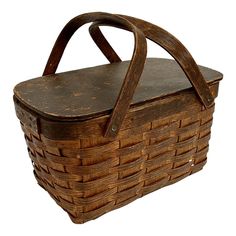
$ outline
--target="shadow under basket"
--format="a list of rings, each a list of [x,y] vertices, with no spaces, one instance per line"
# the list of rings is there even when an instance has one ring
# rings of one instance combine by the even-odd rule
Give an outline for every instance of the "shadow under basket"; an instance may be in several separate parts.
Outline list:
[[[68,214],[74,223],[84,223],[114,209],[121,207],[153,191],[176,182],[202,169],[206,162],[214,108],[214,99],[217,95],[219,83],[223,76],[217,71],[201,66],[197,66],[189,53],[178,40],[162,29],[147,22],[127,16],[113,15],[106,13],[86,13],[75,18],[67,24],[59,36],[49,59],[43,76],[20,83],[14,89],[14,100],[17,116],[20,120],[37,181]],[[56,74],[55,72],[65,47],[61,42],[68,41],[68,31],[71,35],[79,26],[90,21],[96,22],[90,27],[91,35],[98,46],[109,60],[111,64],[104,65]],[[99,30],[99,26],[104,25],[117,26],[134,32],[136,43],[133,56],[131,61],[121,61]],[[159,44],[170,53],[175,59],[146,58],[146,44],[145,37]]]

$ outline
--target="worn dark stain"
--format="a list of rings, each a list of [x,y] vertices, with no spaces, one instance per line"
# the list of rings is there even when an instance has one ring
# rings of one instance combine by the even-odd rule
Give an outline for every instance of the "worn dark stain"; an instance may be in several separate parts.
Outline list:
[[[41,77],[23,82],[19,84],[15,87],[14,92],[18,99],[31,108],[52,117],[61,117],[72,118],[92,115],[109,111],[113,108],[117,98],[129,64],[129,60],[123,62],[110,64],[61,73],[50,76]],[[146,60],[144,71],[142,75],[133,98],[132,104],[135,104],[178,92],[191,87],[191,85],[187,78],[179,66],[174,60],[165,59],[150,58]],[[200,66],[200,69],[207,82],[222,79],[222,74],[214,70]]]

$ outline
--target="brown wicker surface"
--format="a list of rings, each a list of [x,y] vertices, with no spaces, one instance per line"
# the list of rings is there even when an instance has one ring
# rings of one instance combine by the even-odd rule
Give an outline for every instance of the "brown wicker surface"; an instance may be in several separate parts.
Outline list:
[[[96,135],[86,137],[75,140],[58,140],[48,139],[42,134],[32,130],[33,125],[21,123],[24,131],[30,157],[33,163],[35,176],[38,182],[70,216],[73,222],[80,223],[93,219],[113,209],[123,206],[148,193],[165,186],[174,183],[195,172],[201,170],[206,161],[206,156],[208,149],[208,142],[210,138],[210,130],[214,106],[207,110],[202,107],[196,99],[182,111],[171,113],[152,120],[152,108],[158,108],[163,101],[155,102],[149,105],[140,121],[136,112],[131,112],[115,140],[109,141],[99,134],[102,130]],[[16,104],[18,117],[23,121],[29,114]],[[131,116],[136,119],[133,123],[129,122]],[[97,125],[91,120],[89,126]],[[102,116],[99,120],[105,119]],[[178,96],[188,96],[184,94]]]
[[[82,121],[75,120],[67,121],[54,120],[44,116],[31,109],[30,105],[23,103],[20,97],[14,96],[17,117],[20,119],[22,128],[24,132],[29,154],[33,164],[35,176],[38,182],[69,215],[74,223],[84,223],[114,209],[121,207],[157,189],[174,183],[202,169],[206,162],[214,106],[213,99],[217,96],[219,79],[206,83],[201,84],[202,78],[198,77],[199,81],[192,78],[189,71],[188,77],[193,83],[195,90],[189,89],[157,99],[150,100],[131,107],[127,111],[124,105],[125,114],[121,116],[117,113],[110,118],[109,114],[102,115]],[[116,108],[122,108],[122,92],[119,96],[121,103],[116,104]],[[113,130],[113,121],[120,122],[117,126],[118,130]],[[196,69],[195,62],[191,61]],[[185,72],[191,70],[184,68]]]

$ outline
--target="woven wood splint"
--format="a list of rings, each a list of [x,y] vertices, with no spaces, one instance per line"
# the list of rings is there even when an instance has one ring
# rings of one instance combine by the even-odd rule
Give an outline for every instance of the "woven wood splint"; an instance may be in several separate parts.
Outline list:
[[[178,181],[202,169],[206,162],[214,108],[214,99],[217,95],[219,82],[223,78],[222,74],[216,71],[196,64],[193,58],[183,45],[172,35],[157,26],[139,19],[127,16],[104,13],[86,13],[71,20],[63,29],[54,46],[42,77],[26,81],[17,85],[14,90],[14,100],[17,116],[20,120],[37,181],[68,214],[74,223],[84,223],[114,209],[121,207],[153,191]],[[111,63],[106,65],[55,74],[58,65],[64,50],[73,33],[82,25],[94,21],[90,28],[90,33],[94,41]],[[104,25],[118,27],[133,32],[135,43],[133,56],[131,61],[122,61],[103,35],[98,27]],[[155,58],[146,58],[146,41],[145,37],[157,43],[172,55],[175,60]]]

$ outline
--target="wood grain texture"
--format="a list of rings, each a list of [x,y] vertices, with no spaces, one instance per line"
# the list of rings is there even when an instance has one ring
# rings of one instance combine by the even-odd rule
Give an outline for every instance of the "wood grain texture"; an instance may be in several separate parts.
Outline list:
[[[183,99],[173,99],[171,107],[173,111],[163,108],[170,102],[171,97],[156,101],[156,103],[130,110],[116,139],[103,138],[102,132],[107,120],[107,116],[82,122],[60,122],[43,120],[42,116],[37,116],[38,133],[33,130],[34,126],[30,126],[26,123],[21,122],[28,148],[29,154],[33,164],[35,176],[38,182],[69,215],[74,223],[82,223],[97,218],[105,213],[123,206],[147,194],[160,188],[174,183],[202,169],[206,162],[214,106],[205,110],[200,104],[193,93],[187,94],[179,94]],[[185,97],[192,102],[188,104],[180,106],[181,101],[186,101]],[[21,104],[17,105],[23,114],[25,110]],[[217,92],[218,84],[214,84],[214,91]],[[177,105],[181,107],[174,110]]]
[[[74,223],[82,223],[96,218],[110,211],[123,206],[147,194],[160,188],[174,183],[202,169],[206,163],[213,118],[214,106],[212,102],[218,93],[219,82],[222,77],[220,73],[204,67],[197,66],[189,53],[183,50],[182,44],[166,32],[151,24],[140,20],[125,16],[119,16],[103,13],[89,13],[76,17],[66,25],[56,42],[48,61],[44,74],[48,76],[28,81],[16,86],[14,92],[14,99],[16,114],[20,121],[38,184],[47,191],[56,202],[60,206],[67,212]],[[96,33],[100,24],[113,25],[133,31],[136,42],[133,56],[130,62],[121,62],[119,57],[111,47],[102,34],[98,33],[94,40],[113,64],[53,75],[58,64],[68,41],[75,30],[85,23],[90,21],[97,22],[92,28]],[[146,53],[146,47],[144,35],[160,44],[174,54],[176,61],[161,59],[147,59],[140,83],[133,98],[134,91],[140,78]],[[209,94],[212,98],[211,103],[205,102]],[[202,73],[207,80],[202,83]],[[197,81],[190,85],[187,78],[191,81]],[[182,66],[183,71],[178,67],[177,62]],[[116,128],[113,133],[114,123]]]
[[[15,96],[14,99],[17,117],[31,129],[35,134],[39,133],[43,133],[46,138],[53,140],[77,140],[83,138],[88,138],[95,136],[102,136],[108,119],[109,119],[110,114],[83,121],[70,120],[72,121],[56,120],[51,120],[32,110],[16,98]],[[161,119],[167,116],[173,115],[180,112],[184,113],[186,107],[191,107],[193,112],[195,112],[203,107],[198,101],[198,99],[192,90],[186,90],[172,96],[168,96],[135,106],[130,109],[122,125],[117,138],[122,138],[123,136],[135,134],[142,131],[140,127],[143,123],[147,123],[157,119]],[[210,84],[211,92],[215,98],[218,92],[218,82]],[[35,119],[24,119],[30,115]],[[107,138],[103,137],[104,140],[115,140],[112,138]]]
[[[200,100],[204,105],[206,107],[210,106],[213,102],[213,98],[206,83],[204,78],[199,69],[195,61],[189,52],[185,47],[178,39],[168,32],[160,27],[146,21],[136,18],[124,15],[118,15],[130,21],[142,31],[146,37],[166,50],[178,63],[183,70],[198,95]],[[93,39],[97,45],[102,51],[105,56],[113,63],[118,56],[114,50],[105,38],[99,28],[99,25],[108,25],[128,30],[125,26],[110,22],[106,23],[97,21],[90,26],[90,33]],[[103,45],[100,44],[102,41]]]
[[[127,112],[129,108],[131,101],[140,77],[142,73],[144,65],[147,52],[147,48],[146,39],[141,31],[135,26],[127,20],[120,16],[102,12],[94,12],[92,13],[86,13],[78,16],[69,21],[63,29],[59,35],[52,50],[45,68],[43,75],[54,74],[60,61],[66,46],[75,31],[83,25],[91,22],[98,21],[117,24],[128,29],[133,32],[135,40],[135,44],[133,54],[130,63],[117,99],[110,118],[107,123],[106,128],[104,134],[107,137],[115,137],[118,133]]]
[[[130,62],[126,61],[124,62],[116,63],[89,68],[61,73],[49,76],[41,77],[23,82],[19,84],[15,87],[14,92],[18,99],[33,110],[50,119],[55,120],[84,120],[108,114],[110,114],[115,105],[124,77]],[[141,103],[148,102],[151,100],[158,99],[165,96],[169,96],[186,89],[192,89],[190,84],[186,76],[179,66],[174,60],[166,59],[148,58],[145,63],[145,67],[134,95],[131,105],[136,106]],[[211,83],[222,78],[222,74],[216,71],[205,67],[199,66],[201,72],[206,79],[207,83]]]
[[[168,32],[157,26],[145,21],[125,15],[115,15],[99,12],[88,13],[77,16],[67,23],[61,32],[56,41],[49,58],[43,75],[51,74],[55,72],[68,42],[76,30],[86,23],[93,22],[99,22],[99,24],[110,25],[132,31],[135,37],[135,47],[131,61],[123,83],[110,118],[107,123],[104,134],[107,137],[115,137],[118,133],[130,105],[137,85],[142,72],[146,55],[146,42],[144,35],[148,38],[161,46],[174,57],[183,70],[198,95],[200,100],[206,108],[213,104],[214,100],[209,88],[196,63],[190,54],[181,42]],[[91,34],[97,44],[101,49],[108,48],[103,52],[108,52],[108,56],[115,55],[109,44],[102,34],[98,27],[95,27]],[[99,43],[107,44],[101,47]],[[97,38],[101,39],[96,42]]]

